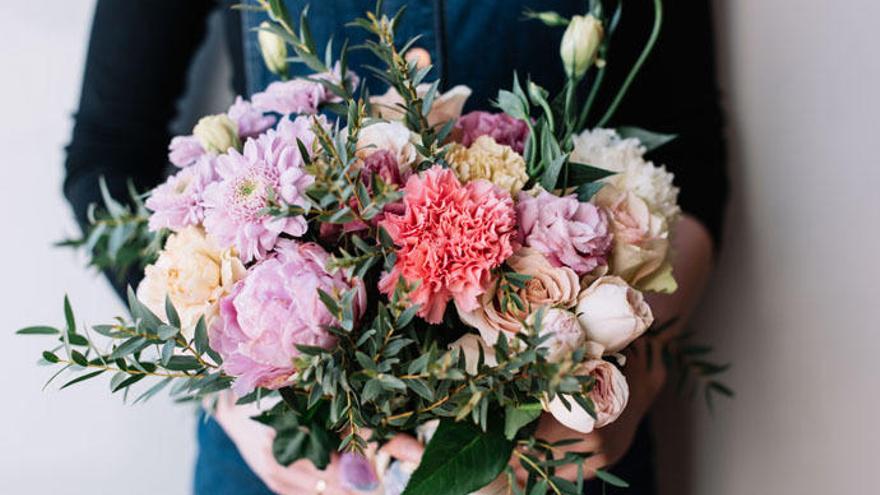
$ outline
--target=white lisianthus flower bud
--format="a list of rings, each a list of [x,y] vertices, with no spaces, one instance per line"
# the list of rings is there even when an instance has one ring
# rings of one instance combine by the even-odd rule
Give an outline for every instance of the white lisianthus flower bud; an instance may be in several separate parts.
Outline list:
[[[264,21],[259,25],[258,38],[258,42],[262,56],[267,67],[273,74],[286,76],[288,71],[287,56],[287,48],[284,40],[278,35],[269,30],[270,25],[268,21]]]
[[[580,294],[576,309],[579,321],[586,333],[586,340],[603,346],[605,355],[619,352],[646,331],[653,321],[653,315],[641,292],[633,288],[618,276],[602,276]]]
[[[591,15],[581,16],[576,15],[571,20],[563,36],[560,47],[560,55],[568,78],[579,79],[583,76],[594,61],[603,38],[604,32],[601,21]]]
[[[241,145],[238,134],[237,124],[224,114],[218,114],[201,118],[193,129],[193,134],[205,150],[210,153],[224,153],[230,148],[240,149]]]

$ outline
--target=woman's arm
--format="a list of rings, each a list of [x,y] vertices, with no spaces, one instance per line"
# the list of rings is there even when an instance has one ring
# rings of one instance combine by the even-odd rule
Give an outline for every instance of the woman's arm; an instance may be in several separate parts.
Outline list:
[[[96,5],[81,93],[72,139],[67,151],[64,191],[80,225],[85,226],[88,205],[100,201],[98,179],[103,175],[114,198],[124,200],[128,198],[126,183],[130,178],[139,190],[144,191],[156,185],[163,177],[169,139],[168,125],[175,114],[177,101],[183,92],[190,62],[205,33],[205,18],[216,2],[210,0],[99,0]]]

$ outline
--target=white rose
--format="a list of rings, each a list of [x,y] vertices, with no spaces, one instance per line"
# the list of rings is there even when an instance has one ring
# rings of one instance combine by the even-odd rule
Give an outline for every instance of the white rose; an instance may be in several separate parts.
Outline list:
[[[372,121],[360,130],[357,143],[358,155],[362,159],[379,150],[386,150],[392,153],[397,161],[401,174],[408,172],[418,157],[417,151],[412,141],[412,134],[406,126],[397,121],[385,122],[378,122]]]
[[[181,329],[188,338],[192,337],[197,320],[204,315],[208,324],[214,315],[218,300],[228,293],[234,283],[244,277],[246,270],[243,264],[231,249],[222,250],[197,227],[188,227],[169,237],[157,261],[145,268],[145,276],[138,287],[137,296],[151,311],[167,320],[165,309],[166,296],[170,299],[181,319]]]
[[[564,396],[571,408],[566,407],[559,395],[552,400],[545,404],[545,408],[555,419],[568,428],[585,434],[614,422],[620,415],[626,407],[629,396],[629,389],[625,377],[612,363],[599,359],[588,361],[581,365],[576,374],[593,376],[595,383],[589,394],[595,408],[596,418],[591,417],[571,396]]]
[[[549,362],[559,362],[568,357],[585,343],[585,333],[575,314],[566,310],[555,308],[550,308],[543,312],[539,336],[549,335],[548,339],[539,346],[548,350],[546,358]],[[526,320],[533,326],[537,320],[537,311]]]
[[[482,348],[484,357],[484,364],[491,367],[496,366],[497,362],[494,349],[483,341],[479,335],[473,334],[466,334],[454,342],[449,345],[449,349],[463,353],[465,362],[465,371],[471,375],[476,375],[478,370],[478,364],[480,348]]]
[[[666,170],[664,166],[656,166],[644,158],[645,150],[638,139],[632,138],[623,139],[612,129],[587,130],[573,138],[574,149],[571,155],[571,161],[590,165],[618,173],[603,180],[623,191],[631,192],[644,199],[653,212],[660,214],[668,223],[672,223],[680,211],[677,200],[679,189],[673,185],[674,176]]]
[[[287,54],[287,48],[284,39],[269,29],[271,25],[268,21],[264,21],[260,24],[257,36],[259,45],[263,59],[268,69],[275,74],[286,76],[288,71]]]
[[[631,287],[622,278],[615,276],[602,276],[580,294],[576,310],[578,318],[586,334],[587,340],[602,346],[606,354],[617,353],[643,334],[653,321],[653,315],[641,292]]]
[[[571,78],[580,79],[586,72],[592,64],[597,54],[604,35],[604,30],[600,21],[591,15],[584,16],[574,15],[570,21],[561,41],[560,48],[560,55],[567,75]]]
[[[239,149],[241,145],[238,134],[238,128],[237,124],[225,114],[218,114],[204,117],[201,118],[193,129],[193,134],[202,146],[204,150],[210,153],[225,153],[231,148]]]

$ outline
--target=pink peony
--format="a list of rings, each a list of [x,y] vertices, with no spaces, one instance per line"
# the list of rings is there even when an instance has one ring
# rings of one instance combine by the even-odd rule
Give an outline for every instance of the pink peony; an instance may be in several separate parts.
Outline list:
[[[175,231],[179,231],[188,226],[195,226],[201,224],[204,218],[203,194],[206,187],[216,179],[212,157],[203,156],[196,164],[180,171],[166,180],[166,182],[155,188],[145,203],[146,207],[153,212],[149,219],[149,229],[155,231],[165,228]]]
[[[405,210],[403,214],[388,214],[381,224],[397,245],[397,259],[392,271],[384,275],[378,287],[385,294],[392,294],[400,277],[410,284],[420,282],[409,295],[412,303],[421,305],[418,314],[431,323],[439,323],[451,298],[462,311],[472,311],[479,306],[478,298],[491,283],[491,270],[504,262],[515,250],[516,213],[510,195],[485,180],[478,180],[462,185],[452,171],[436,165],[420,175],[412,175],[404,188],[404,202]]]
[[[300,139],[306,147],[310,148],[314,140],[309,117],[300,117],[292,121],[285,118],[275,130],[270,130],[256,139],[250,139],[245,143],[243,154],[233,150],[217,158],[220,181],[210,185],[205,192],[205,229],[223,246],[235,246],[244,261],[263,258],[272,249],[280,235],[284,233],[297,237],[303,235],[307,229],[307,222],[302,216],[282,218],[274,217],[261,213],[268,205],[271,190],[287,204],[306,206],[304,192],[314,179],[303,170],[304,161],[295,139]]]
[[[612,246],[612,237],[608,224],[607,214],[591,203],[579,202],[574,195],[559,197],[540,188],[536,195],[525,192],[519,193],[517,208],[520,219],[519,231],[522,243],[543,253],[554,266],[568,266],[580,275],[587,273],[599,266],[606,264],[608,255]]]
[[[316,244],[285,240],[278,242],[275,254],[253,266],[244,278],[234,285],[229,295],[219,301],[219,315],[209,329],[209,345],[223,357],[223,371],[236,378],[232,389],[241,397],[257,387],[276,389],[285,385],[296,372],[294,360],[299,354],[297,344],[330,349],[337,341],[326,327],[339,324],[319,299],[318,289],[337,297],[354,286],[360,290],[353,307],[356,318],[361,315],[365,302],[365,291],[360,283],[353,284],[345,280],[341,272],[331,275],[324,268],[330,255]]]
[[[272,83],[262,92],[254,94],[252,98],[254,105],[262,110],[274,112],[284,115],[295,114],[316,114],[321,104],[342,101],[339,97],[317,80],[324,80],[338,85],[341,81],[340,67],[337,62],[332,71],[313,75],[308,79],[295,79],[287,81],[277,81]],[[350,88],[355,87],[358,83],[358,76],[349,70],[347,82]]]
[[[249,102],[238,95],[234,102],[227,111],[226,115],[236,124],[239,137],[242,141],[247,138],[256,136],[273,126],[277,119],[270,115],[264,115],[262,111],[257,109]],[[169,161],[176,166],[183,168],[194,164],[203,156],[208,154],[196,137],[191,135],[173,137],[169,145]]]
[[[467,148],[480,136],[487,135],[493,138],[496,143],[509,146],[519,154],[523,153],[529,130],[526,122],[503,113],[492,113],[481,111],[473,111],[459,118],[454,128],[460,133],[457,140]]]

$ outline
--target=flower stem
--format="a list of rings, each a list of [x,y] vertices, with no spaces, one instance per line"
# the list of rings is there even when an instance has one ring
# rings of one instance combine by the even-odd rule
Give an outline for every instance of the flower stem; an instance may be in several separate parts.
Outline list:
[[[644,48],[609,107],[595,127],[602,127],[608,123],[615,113],[633,81],[655,45],[662,25],[662,0],[654,0],[654,7],[655,15],[654,22],[651,34]]]

